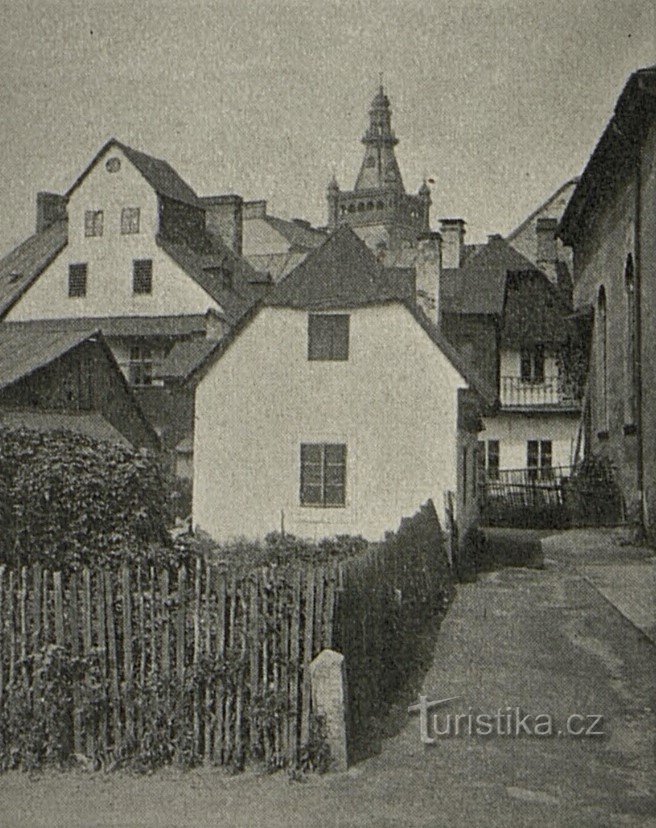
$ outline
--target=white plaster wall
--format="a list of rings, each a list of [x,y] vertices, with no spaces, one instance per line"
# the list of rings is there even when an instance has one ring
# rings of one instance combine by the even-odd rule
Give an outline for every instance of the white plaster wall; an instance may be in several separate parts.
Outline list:
[[[552,465],[557,466],[566,466],[572,463],[579,421],[579,413],[569,414],[550,413],[546,414],[525,414],[517,412],[510,414],[501,414],[492,418],[484,418],[485,430],[478,435],[480,440],[499,440],[500,469],[522,469],[527,467],[527,441],[532,440],[552,440]]]
[[[286,530],[307,538],[354,532],[375,540],[398,525],[401,516],[411,514],[430,497],[442,517],[444,490],[457,491],[457,389],[466,384],[404,306],[395,304],[350,311],[350,360],[343,362],[308,362],[307,357],[307,312],[288,309],[264,308],[208,372],[196,391],[193,522],[221,541],[237,535],[256,537],[281,528],[282,513]],[[300,444],[306,441],[347,444],[346,507],[327,509],[299,506]]]
[[[219,306],[206,292],[159,248],[155,240],[158,227],[158,206],[156,194],[140,173],[116,147],[109,149],[71,196],[68,207],[69,222],[67,246],[7,315],[7,319],[13,321],[37,319],[97,316],[197,314]],[[132,292],[132,272],[134,259],[153,259],[153,294],[134,296]],[[68,296],[68,264],[88,263],[87,296],[72,298]],[[120,235],[120,213],[123,207],[140,207],[140,234]],[[85,210],[104,210],[103,236],[88,238],[84,236]],[[110,157],[120,157],[121,169],[113,174],[106,171],[105,161]]]

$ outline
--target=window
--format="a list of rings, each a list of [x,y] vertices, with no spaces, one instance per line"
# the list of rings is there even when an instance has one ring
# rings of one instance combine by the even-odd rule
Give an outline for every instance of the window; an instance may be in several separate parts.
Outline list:
[[[552,474],[552,442],[549,440],[531,440],[527,442],[527,465],[529,473],[529,478],[533,480],[549,478]]]
[[[597,397],[599,412],[599,430],[604,432],[607,428],[607,384],[607,310],[605,289],[603,285],[599,288],[597,304],[596,339],[597,363],[596,368],[597,384]]]
[[[136,207],[127,207],[122,209],[121,214],[121,234],[138,234],[140,231],[140,208]]]
[[[68,289],[68,296],[72,298],[75,297],[82,297],[86,296],[87,290],[87,263],[69,264]]]
[[[636,420],[637,406],[638,370],[639,357],[637,350],[637,339],[636,335],[637,325],[636,302],[636,289],[632,256],[628,255],[625,271],[626,309],[627,313],[626,360],[626,389],[625,424],[634,424]]]
[[[135,260],[133,263],[133,294],[152,294],[152,260],[148,259],[146,260]]]
[[[140,387],[152,385],[153,373],[153,361],[151,349],[147,345],[137,344],[130,347],[129,376],[129,381],[131,385]]]
[[[536,344],[531,348],[521,350],[520,374],[522,382],[540,383],[544,383],[544,369],[545,365],[544,354],[544,346],[540,344]]]
[[[301,505],[325,507],[345,507],[346,465],[346,445],[340,444],[301,444],[301,465],[300,498]]]
[[[98,210],[96,211],[90,210],[85,211],[85,237],[95,237],[103,235],[103,210]]]
[[[310,314],[308,320],[308,359],[316,361],[343,361],[348,359],[349,347],[349,316],[341,314]]]

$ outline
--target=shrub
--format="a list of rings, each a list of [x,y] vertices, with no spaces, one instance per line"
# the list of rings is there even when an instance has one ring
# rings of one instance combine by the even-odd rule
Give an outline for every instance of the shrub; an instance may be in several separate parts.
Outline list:
[[[3,543],[2,560],[17,565],[40,562],[54,569],[140,559],[151,554],[157,557],[156,548],[171,546],[166,529],[167,492],[162,471],[154,456],[145,451],[98,441],[86,436],[65,431],[43,433],[24,429],[14,430],[0,429],[0,494],[4,494],[1,514]]]

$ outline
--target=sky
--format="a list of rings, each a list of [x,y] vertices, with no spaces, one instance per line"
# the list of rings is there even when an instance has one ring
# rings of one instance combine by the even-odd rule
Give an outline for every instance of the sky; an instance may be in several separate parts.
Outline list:
[[[34,232],[36,194],[39,190],[66,191],[107,139],[113,136],[141,150],[166,159],[201,196],[235,191],[247,199],[267,199],[270,213],[326,224],[326,187],[334,172],[342,189],[352,189],[362,158],[361,139],[381,71],[393,110],[392,123],[399,140],[397,154],[407,191],[416,192],[424,176],[432,178],[432,226],[445,216],[465,218],[470,242],[484,240],[489,233],[508,233],[561,184],[582,170],[631,71],[656,62],[656,4],[649,0],[375,0],[89,0],[0,0],[0,204],[0,254]]]

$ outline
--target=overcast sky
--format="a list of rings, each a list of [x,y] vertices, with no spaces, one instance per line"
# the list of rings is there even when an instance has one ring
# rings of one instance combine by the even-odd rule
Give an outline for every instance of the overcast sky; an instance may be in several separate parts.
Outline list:
[[[631,71],[656,62],[656,21],[654,0],[394,0],[294,0],[33,0],[0,0],[0,141],[2,164],[0,171],[0,250],[2,254],[33,231],[36,191],[43,189],[65,191],[107,138],[115,136],[133,146],[168,160],[199,194],[235,192],[247,198],[266,198],[274,214],[304,217],[319,225],[326,222],[325,190],[334,170],[343,189],[353,187],[362,155],[361,139],[380,70],[393,106],[393,126],[400,140],[397,153],[407,190],[416,191],[424,174],[433,178],[433,226],[441,216],[464,216],[471,241],[483,239],[490,232],[508,232],[565,180],[579,173],[595,144]]]

